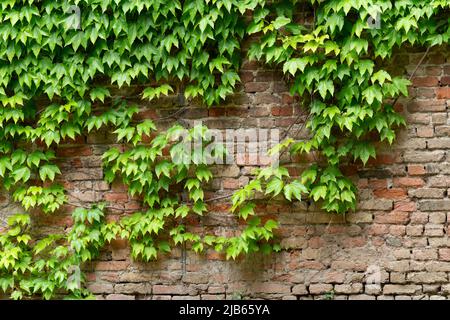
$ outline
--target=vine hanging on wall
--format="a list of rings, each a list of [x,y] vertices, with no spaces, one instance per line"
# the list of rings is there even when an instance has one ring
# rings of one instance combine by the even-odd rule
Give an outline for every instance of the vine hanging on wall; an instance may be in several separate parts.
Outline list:
[[[64,291],[70,297],[81,298],[91,296],[81,285],[83,274],[73,274],[84,262],[94,259],[105,244],[118,237],[130,240],[132,258],[147,261],[169,250],[174,245],[188,242],[194,251],[201,252],[210,247],[233,259],[242,253],[279,250],[279,246],[272,241],[277,222],[273,220],[261,221],[255,214],[254,195],[259,192],[274,197],[280,195],[290,201],[300,201],[308,197],[315,201],[322,201],[325,211],[343,213],[356,207],[356,188],[339,167],[351,158],[365,163],[376,155],[374,142],[395,140],[395,127],[405,124],[388,101],[407,94],[408,81],[379,67],[376,61],[390,59],[394,48],[407,44],[431,47],[449,42],[449,3],[445,0],[415,1],[310,0],[305,2],[315,14],[314,24],[306,26],[297,21],[297,13],[302,9],[298,1],[228,0],[149,1],[139,0],[76,0],[69,4],[45,0],[4,0],[0,5],[0,153],[0,174],[4,186],[26,210],[40,208],[46,215],[56,211],[67,201],[63,187],[53,182],[61,172],[55,162],[54,148],[62,141],[108,126],[125,149],[110,149],[103,155],[106,181],[121,179],[129,188],[129,193],[143,196],[143,209],[117,222],[105,222],[105,203],[88,208],[78,207],[72,214],[74,224],[68,233],[53,234],[37,240],[31,231],[32,222],[28,214],[12,215],[8,221],[8,226],[0,236],[0,289],[16,299],[39,295],[49,299]],[[182,86],[185,99],[199,98],[209,106],[232,94],[239,80],[240,42],[244,37],[256,33],[261,37],[249,50],[249,57],[278,65],[292,78],[291,94],[303,96],[309,103],[308,127],[312,133],[311,139],[299,142],[288,136],[275,150],[294,154],[317,152],[325,159],[304,171],[298,179],[290,177],[286,167],[263,168],[249,184],[236,191],[232,198],[232,211],[248,223],[236,237],[191,234],[181,220],[189,214],[202,215],[207,211],[202,186],[213,177],[204,154],[186,153],[182,143],[173,140],[183,132],[188,139],[201,138],[205,144],[209,144],[207,127],[195,127],[188,131],[177,125],[154,136],[156,128],[152,121],[135,122],[134,115],[140,110],[114,94],[114,87],[141,85],[145,87],[140,94],[143,99],[154,100],[175,91],[177,85]],[[370,16],[380,20],[375,28],[366,22]],[[224,149],[218,146],[212,154],[216,157],[223,157]],[[174,158],[181,155],[191,159],[181,164]],[[167,147],[172,151],[168,157],[163,152]]]

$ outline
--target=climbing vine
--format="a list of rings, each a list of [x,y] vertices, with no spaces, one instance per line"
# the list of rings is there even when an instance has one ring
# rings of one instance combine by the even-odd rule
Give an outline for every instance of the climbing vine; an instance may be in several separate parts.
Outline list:
[[[412,0],[396,1],[380,1],[341,0],[319,1],[312,0],[311,4],[314,15],[314,22],[307,28],[296,21],[295,13],[299,12],[297,1],[281,1],[272,7],[263,7],[255,10],[254,19],[248,27],[248,34],[260,33],[260,41],[253,43],[249,53],[250,58],[261,60],[269,64],[280,65],[284,73],[291,78],[291,94],[301,96],[307,100],[307,107],[310,113],[306,126],[311,133],[310,139],[299,142],[289,136],[279,145],[278,150],[289,150],[294,156],[312,152],[319,153],[322,158],[320,163],[311,165],[299,178],[286,186],[277,169],[263,176],[279,193],[283,192],[288,199],[294,193],[299,200],[301,195],[322,203],[322,208],[329,212],[345,213],[356,208],[356,189],[351,180],[343,175],[340,166],[352,160],[366,165],[369,158],[376,158],[376,143],[381,142],[392,144],[395,138],[395,128],[405,125],[405,121],[395,110],[395,102],[400,95],[408,96],[409,80],[393,75],[376,63],[392,57],[393,50],[404,45],[416,45],[430,47],[448,43],[450,36],[449,11],[450,5],[448,1],[416,1]],[[275,12],[275,18],[270,14]]]
[[[132,259],[148,261],[170,251],[172,246],[183,243],[198,253],[210,248],[234,259],[242,253],[279,251],[280,247],[273,240],[277,222],[273,220],[262,221],[256,214],[255,197],[260,194],[273,197],[282,196],[289,201],[301,201],[308,198],[321,203],[325,211],[343,213],[356,208],[356,189],[351,180],[342,173],[341,166],[349,161],[360,161],[364,164],[376,154],[376,142],[394,142],[396,128],[406,123],[394,108],[397,97],[408,94],[408,80],[388,72],[379,62],[391,58],[394,49],[406,44],[431,47],[449,43],[449,4],[447,0],[364,1],[360,0],[299,1],[227,0],[78,0],[63,2],[47,0],[3,0],[0,5],[0,175],[5,188],[25,211],[39,209],[44,214],[53,214],[67,202],[64,188],[54,181],[62,173],[55,161],[55,150],[59,144],[96,130],[107,128],[117,136],[117,145],[103,153],[105,181],[121,180],[128,188],[129,193],[142,200],[142,209],[117,221],[107,222],[107,204],[101,203],[88,207],[78,207],[72,213],[73,225],[69,231],[44,236],[35,234],[30,213],[11,215],[0,237],[0,289],[16,299],[39,295],[46,299],[61,295],[77,299],[91,297],[82,284],[85,280],[81,270],[84,263],[96,258],[103,247],[113,239],[122,238],[130,242]],[[313,153],[320,154],[320,160],[305,170],[299,178],[291,177],[286,167],[267,167],[256,172],[255,179],[233,193],[231,211],[247,223],[235,237],[191,233],[185,219],[189,215],[204,215],[208,211],[203,187],[213,178],[210,158],[221,158],[227,153],[223,146],[214,144],[207,127],[185,128],[178,124],[160,132],[152,120],[137,121],[138,107],[116,89],[131,86],[138,90],[140,99],[153,101],[168,94],[179,93],[182,99],[199,99],[209,106],[218,103],[234,92],[242,59],[240,45],[242,39],[256,33],[260,40],[252,44],[247,57],[277,65],[283,70],[291,86],[291,95],[300,95],[309,115],[305,125],[311,133],[310,140],[299,141],[288,135],[272,152]],[[306,11],[314,13],[314,20],[306,23],[298,14]],[[185,148],[194,141],[201,141],[201,148]],[[366,22],[370,18],[377,23],[373,25]]]

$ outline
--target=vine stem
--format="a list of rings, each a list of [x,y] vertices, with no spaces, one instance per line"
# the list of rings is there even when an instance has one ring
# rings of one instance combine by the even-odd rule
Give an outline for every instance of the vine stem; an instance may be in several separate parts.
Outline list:
[[[414,78],[415,74],[419,68],[422,64],[425,58],[428,54],[431,48],[431,46],[429,46],[425,52],[422,57],[419,61],[415,68],[411,74],[408,80],[410,81]],[[399,96],[397,96],[392,105],[395,106],[399,98]]]

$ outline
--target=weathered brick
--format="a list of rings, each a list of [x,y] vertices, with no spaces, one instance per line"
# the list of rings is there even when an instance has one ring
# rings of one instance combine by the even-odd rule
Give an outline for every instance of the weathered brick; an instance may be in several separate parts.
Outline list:
[[[390,282],[394,284],[401,284],[406,282],[406,273],[402,272],[391,272],[390,275]]]
[[[351,300],[375,300],[376,298],[377,297],[365,294],[360,294],[358,295],[350,295],[348,299]]]
[[[387,213],[382,212],[375,214],[374,222],[382,224],[407,224],[409,220],[409,212],[399,211],[392,211],[388,213]]]
[[[445,158],[445,152],[443,151],[406,151],[404,155],[403,156],[405,162],[422,163],[440,162],[441,161]]]
[[[197,291],[187,286],[181,285],[154,285],[152,290],[153,294],[160,295],[170,294],[173,295],[194,295],[198,292]]]
[[[231,299],[237,295],[247,298],[282,299],[321,299],[333,290],[335,299],[418,299],[439,298],[450,293],[448,275],[450,271],[450,226],[450,200],[446,199],[450,191],[450,132],[449,107],[450,61],[445,51],[433,50],[417,71],[409,89],[410,97],[401,99],[395,106],[396,111],[406,115],[409,129],[399,129],[396,143],[391,147],[379,145],[377,159],[371,159],[365,169],[354,164],[344,165],[342,171],[353,179],[358,188],[358,211],[334,216],[323,211],[320,203],[305,201],[285,204],[280,196],[267,202],[260,200],[255,210],[263,222],[272,217],[281,221],[276,233],[284,250],[269,257],[244,256],[235,262],[226,262],[223,254],[211,253],[199,256],[188,251],[186,261],[179,248],[151,263],[129,262],[130,247],[126,241],[116,240],[102,250],[98,261],[84,266],[89,275],[88,288],[100,299]],[[289,84],[284,81],[280,70],[266,70],[259,63],[244,61],[241,73],[242,85],[223,104],[207,109],[192,100],[179,120],[191,125],[197,118],[212,129],[278,128],[282,130],[298,120],[292,131],[302,128],[302,109],[298,107],[301,98],[289,94]],[[115,136],[105,129],[63,144],[57,151],[63,175],[59,176],[71,203],[107,201],[116,209],[108,209],[107,221],[117,221],[126,213],[141,210],[139,197],[129,198],[127,185],[116,182],[110,185],[103,180],[101,155],[115,143]],[[252,179],[252,170],[266,164],[268,157],[256,157],[256,152],[235,156],[233,165],[219,165],[213,168],[214,179],[205,186],[205,198],[226,195]],[[208,202],[208,216],[187,218],[186,224],[193,233],[205,231],[226,236],[237,235],[245,223],[231,214],[229,199]],[[170,115],[177,110],[174,95],[150,105],[144,104],[135,120],[156,119]],[[292,157],[286,152],[280,161],[288,163],[290,176],[297,177],[313,162],[320,161],[320,154]],[[52,224],[66,228],[72,225],[70,213],[74,206],[67,206],[59,215],[36,218],[37,226],[49,229]],[[410,75],[424,52],[403,52],[395,58],[393,70],[401,75],[405,66]],[[381,268],[381,285],[366,283],[368,269],[373,263]],[[0,196],[0,221],[17,208],[10,205],[12,200]],[[137,94],[137,88],[110,89],[117,95]],[[308,139],[309,133],[303,129],[297,139]],[[161,129],[172,124],[163,122]],[[249,43],[242,46],[247,50]]]
[[[448,281],[448,278],[446,273],[442,272],[419,272],[415,273],[408,273],[407,278],[408,281],[410,282],[422,284],[423,283],[444,283]]]
[[[297,284],[299,285],[295,285],[292,289],[292,293],[295,295],[307,295],[308,293],[308,291],[305,285],[303,284]]]
[[[406,226],[406,234],[409,236],[421,236],[423,233],[424,227],[421,225],[410,225]]]
[[[114,291],[114,289],[113,284],[109,283],[102,283],[96,282],[98,283],[92,283],[87,286],[88,290],[95,294],[102,293],[113,293]]]
[[[358,209],[363,210],[391,210],[393,207],[393,201],[391,200],[380,200],[370,199],[372,200],[361,201],[358,206]]]
[[[376,197],[388,199],[402,199],[406,197],[407,193],[406,189],[402,188],[392,188],[390,189],[382,189],[374,190],[373,193]]]
[[[147,283],[124,283],[122,284],[116,284],[114,288],[115,292],[115,293],[130,294],[150,294],[151,292],[151,286],[146,284]]]
[[[395,178],[394,181],[394,185],[402,187],[420,187],[424,185],[425,183],[423,179],[422,178],[402,177],[400,178]]]
[[[436,91],[436,97],[439,99],[450,99],[450,87],[443,87],[441,88],[437,88]]]
[[[111,271],[126,270],[128,267],[130,263],[127,261],[100,261],[93,264],[96,271]]]
[[[135,296],[131,295],[117,294],[111,294],[107,296],[106,295],[106,300],[135,300]]]
[[[445,191],[444,189],[432,188],[421,188],[419,189],[413,189],[408,191],[408,195],[411,197],[415,197],[420,199],[425,198],[431,198],[436,199],[443,198],[444,196]]]
[[[439,249],[439,259],[445,261],[450,261],[450,249],[446,248],[442,248],[444,249]]]
[[[413,80],[413,85],[417,87],[433,87],[438,85],[439,83],[439,78],[437,77],[427,76],[429,77],[415,77]]]
[[[249,93],[262,92],[266,91],[269,87],[270,84],[265,82],[247,82],[249,83],[245,83],[245,91]]]
[[[439,211],[450,210],[450,200],[424,200],[419,202],[419,209],[423,211]]]
[[[427,142],[428,149],[449,149],[450,147],[450,138],[435,138],[433,139],[429,139]]]
[[[422,286],[416,285],[409,285],[389,284],[385,284],[383,288],[383,294],[389,295],[396,294],[415,294],[415,293],[420,291],[421,287]]]
[[[425,225],[424,235],[430,237],[439,237],[444,235],[444,226],[439,224],[429,224]]]
[[[413,258],[417,260],[430,260],[437,259],[438,255],[437,254],[437,250],[435,249],[413,249]]]
[[[310,294],[323,294],[329,292],[333,289],[333,285],[329,284],[312,284],[309,286],[309,290]]]
[[[201,300],[225,300],[225,295],[223,294],[217,294],[213,295],[207,294],[202,294],[201,296]]]
[[[346,294],[353,294],[362,293],[363,289],[363,285],[361,283],[358,283],[354,284],[338,284],[334,286],[334,291],[339,294],[339,293]]]
[[[252,286],[252,290],[255,292],[266,293],[290,293],[291,289],[290,285],[279,283],[265,282],[261,282],[263,283],[259,283]]]

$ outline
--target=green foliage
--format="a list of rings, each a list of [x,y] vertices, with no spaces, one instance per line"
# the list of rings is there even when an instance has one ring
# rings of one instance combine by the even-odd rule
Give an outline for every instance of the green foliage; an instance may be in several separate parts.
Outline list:
[[[9,292],[12,299],[21,299],[29,297],[41,296],[45,299],[49,299],[61,293],[60,289],[66,292],[65,298],[90,298],[90,293],[81,287],[84,277],[80,270],[80,262],[84,260],[82,252],[72,249],[77,246],[74,240],[83,242],[84,238],[79,238],[78,229],[83,225],[84,221],[76,221],[73,229],[68,235],[58,234],[51,234],[39,240],[32,240],[31,227],[31,220],[29,214],[17,214],[9,217],[7,232],[0,235],[0,289],[5,292]],[[86,227],[84,234],[92,235],[91,227]]]

